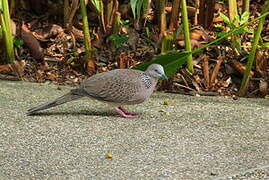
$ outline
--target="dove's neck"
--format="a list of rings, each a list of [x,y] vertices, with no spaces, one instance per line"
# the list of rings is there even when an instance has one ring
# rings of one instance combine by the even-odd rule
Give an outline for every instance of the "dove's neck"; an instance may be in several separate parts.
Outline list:
[[[142,81],[144,84],[146,88],[146,89],[153,88],[154,88],[157,82],[157,80],[156,79],[151,77],[150,75],[145,72],[143,72],[142,75]]]

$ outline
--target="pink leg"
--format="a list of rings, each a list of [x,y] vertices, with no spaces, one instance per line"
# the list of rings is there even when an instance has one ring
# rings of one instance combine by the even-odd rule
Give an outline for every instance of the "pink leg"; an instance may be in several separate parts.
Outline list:
[[[138,115],[136,113],[132,112],[130,112],[122,107],[117,107],[125,113],[125,114],[130,115]]]
[[[126,111],[120,107],[117,107],[116,110],[121,117],[128,118],[134,118],[138,116],[136,116],[125,112],[129,112],[127,111]]]

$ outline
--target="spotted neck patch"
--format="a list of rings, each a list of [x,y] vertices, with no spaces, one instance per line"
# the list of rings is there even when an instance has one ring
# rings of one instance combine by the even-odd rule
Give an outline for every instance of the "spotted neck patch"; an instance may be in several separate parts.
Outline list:
[[[142,77],[141,75],[142,79],[142,80],[146,88],[147,89],[151,88],[152,84],[152,79],[151,81],[150,75],[149,77],[146,73],[142,73]]]

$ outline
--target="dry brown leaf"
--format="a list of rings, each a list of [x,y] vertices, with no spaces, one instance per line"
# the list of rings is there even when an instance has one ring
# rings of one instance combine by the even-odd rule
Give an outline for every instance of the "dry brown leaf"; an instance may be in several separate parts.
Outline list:
[[[255,60],[256,69],[259,71],[263,71],[268,69],[268,59],[265,54],[266,53],[260,50],[259,49],[256,53]]]
[[[123,69],[128,68],[134,64],[134,61],[131,56],[127,54],[121,53],[119,57],[119,62],[118,62],[120,70],[121,69]]]
[[[192,40],[191,38],[191,44],[192,48],[197,48],[201,47],[201,45],[199,41],[195,40]],[[179,41],[178,42],[179,46],[184,47],[185,47],[185,41],[183,40]]]
[[[190,39],[193,40],[200,40],[205,39],[204,37],[208,36],[205,34],[206,33],[198,29],[195,29],[191,31],[190,34]],[[179,40],[184,40],[184,34],[181,34],[177,36],[176,39]]]
[[[233,60],[229,62],[229,66],[230,64],[236,71],[237,72],[241,75],[243,75],[244,71],[245,71],[246,67],[239,62],[235,60]],[[251,70],[250,75],[253,76],[254,74],[253,70],[252,72]]]
[[[13,37],[17,36],[16,35],[16,23],[11,19],[10,18],[11,28],[11,29]]]
[[[42,49],[38,40],[34,37],[32,33],[27,27],[24,23],[21,28],[21,38],[23,39],[24,43],[28,48],[32,57],[38,60],[42,60],[44,59],[44,55]]]
[[[130,13],[131,8],[129,4],[120,4],[119,7],[119,9],[118,9],[121,14],[121,16],[123,19],[128,18],[129,13],[128,15],[129,11]]]
[[[267,94],[268,92],[268,82],[265,80],[261,80],[259,83],[259,91],[263,94]]]
[[[223,22],[223,17],[222,19],[219,15],[218,17],[213,18],[213,23],[216,23]]]
[[[189,17],[193,17],[194,16],[197,9],[196,8],[191,6],[187,6],[187,10],[188,14]],[[172,7],[171,6],[167,6],[166,8],[165,6],[165,10],[167,13],[171,13],[172,9]]]
[[[203,59],[203,72],[206,84],[206,86],[208,89],[210,85],[209,72],[208,64],[209,56],[204,56]]]
[[[86,65],[87,71],[89,75],[92,75],[96,73],[96,68],[95,64],[93,60],[89,60]]]
[[[40,29],[33,33],[38,39],[40,39],[44,40],[58,35],[59,34],[64,32],[63,28],[61,26],[54,24],[49,26],[44,27],[41,29]]]
[[[119,68],[122,69],[123,69],[127,68],[128,62],[128,58],[126,54],[122,53],[121,53],[119,57],[119,61],[118,65],[119,63]]]
[[[7,74],[11,74],[19,76],[17,77],[22,77],[23,73],[24,73],[25,61],[14,61],[14,62],[10,64],[0,65],[0,73]]]
[[[210,84],[210,88],[212,88],[216,80],[218,73],[220,69],[220,67],[222,63],[223,62],[225,57],[223,56],[219,56],[214,68],[212,74],[211,73]]]
[[[78,29],[73,26],[72,27],[71,31],[74,35],[76,40],[83,41],[84,38],[83,33],[82,31]]]
[[[192,83],[197,91],[200,92],[201,90],[201,89],[198,82],[197,83],[197,79],[195,78],[196,77],[192,78]]]
[[[221,10],[223,7],[223,5],[218,3],[216,3],[215,6],[215,10]]]
[[[166,5],[165,10],[167,13],[171,13],[172,9],[172,7],[171,6],[167,6]]]
[[[12,72],[12,68],[11,68],[10,64],[3,64],[5,65],[0,65],[0,72],[6,74],[7,74]]]
[[[197,10],[196,8],[191,6],[187,6],[187,8],[188,16],[191,17],[195,16],[195,14]]]
[[[201,40],[204,35],[204,32],[200,30],[196,29],[192,30],[190,34],[190,38],[193,40]]]

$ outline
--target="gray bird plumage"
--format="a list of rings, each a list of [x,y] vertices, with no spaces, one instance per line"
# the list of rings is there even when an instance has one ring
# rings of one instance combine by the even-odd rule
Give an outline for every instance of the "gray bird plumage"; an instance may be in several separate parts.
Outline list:
[[[110,71],[97,74],[83,81],[80,86],[76,89],[71,90],[70,92],[58,98],[52,102],[48,103],[29,109],[27,114],[30,115],[38,111],[50,108],[64,103],[78,99],[82,97],[89,97],[100,101],[105,102],[117,107],[116,109],[121,116],[126,117],[132,117],[132,113],[130,113],[126,110],[120,107],[124,105],[129,105],[141,103],[145,101],[152,93],[160,77],[166,77],[162,66],[158,64],[151,64],[145,72],[137,70],[127,69],[118,69]]]

